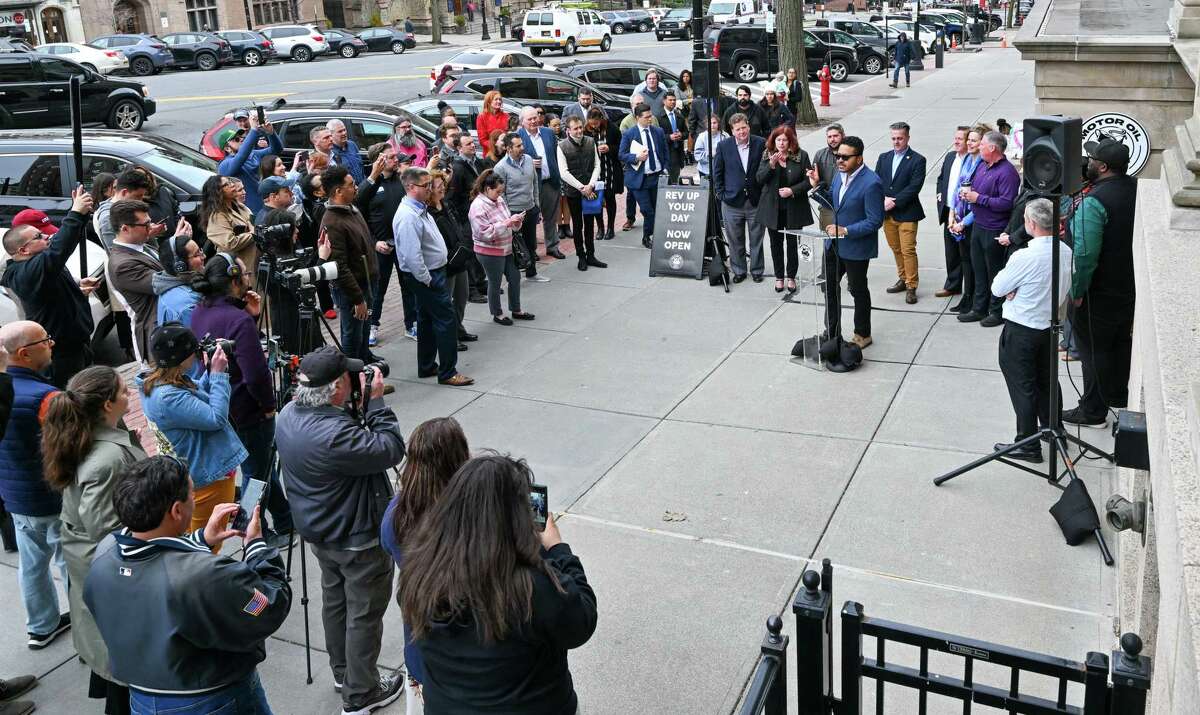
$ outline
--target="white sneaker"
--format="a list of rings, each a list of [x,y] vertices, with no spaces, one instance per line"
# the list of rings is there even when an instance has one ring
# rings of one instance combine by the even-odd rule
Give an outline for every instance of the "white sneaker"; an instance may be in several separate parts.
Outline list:
[[[369,334],[369,346],[373,347],[378,344],[378,326],[371,326]]]
[[[550,279],[540,274],[532,276],[526,276],[526,280],[530,282],[534,282],[543,283],[550,282]]]
[[[415,323],[413,326],[405,331],[405,336],[413,341],[417,340],[417,329]]]

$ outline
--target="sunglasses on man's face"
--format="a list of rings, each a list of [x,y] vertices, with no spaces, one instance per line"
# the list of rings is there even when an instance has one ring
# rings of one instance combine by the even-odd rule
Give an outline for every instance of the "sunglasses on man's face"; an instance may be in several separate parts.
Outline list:
[[[857,153],[848,154],[836,153],[834,155],[836,161],[847,161],[852,158],[859,156],[861,155]]]

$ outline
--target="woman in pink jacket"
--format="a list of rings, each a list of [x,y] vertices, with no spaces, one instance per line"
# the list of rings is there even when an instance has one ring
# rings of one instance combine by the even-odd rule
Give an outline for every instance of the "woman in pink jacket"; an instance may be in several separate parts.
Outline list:
[[[524,213],[511,214],[503,198],[504,180],[490,168],[479,175],[472,189],[472,202],[468,213],[475,253],[487,276],[488,298],[489,308],[495,323],[511,326],[514,318],[518,320],[533,320],[535,316],[521,310],[520,303],[521,274],[512,252],[513,230],[523,225]],[[504,316],[499,299],[501,274],[506,278],[508,285],[508,302],[512,317]]]

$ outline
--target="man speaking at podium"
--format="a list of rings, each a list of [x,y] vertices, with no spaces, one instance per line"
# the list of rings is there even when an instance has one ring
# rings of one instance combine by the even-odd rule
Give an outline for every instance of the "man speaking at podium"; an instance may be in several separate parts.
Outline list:
[[[830,187],[820,186],[816,168],[808,172],[809,181],[816,191],[824,196],[833,209],[834,223],[823,227],[827,235],[838,238],[825,240],[824,271],[826,279],[826,331],[829,338],[842,336],[840,283],[842,275],[846,275],[849,291],[854,300],[854,334],[851,341],[863,349],[871,344],[871,298],[867,283],[867,272],[870,259],[878,256],[878,232],[884,220],[884,202],[882,182],[875,173],[864,165],[864,143],[857,136],[846,136],[833,154],[838,170]]]

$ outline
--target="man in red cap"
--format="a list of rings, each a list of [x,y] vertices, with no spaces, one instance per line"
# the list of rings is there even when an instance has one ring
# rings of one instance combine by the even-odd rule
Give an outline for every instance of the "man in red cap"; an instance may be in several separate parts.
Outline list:
[[[93,201],[89,193],[80,185],[72,194],[72,206],[61,228],[55,227],[43,212],[25,209],[14,218],[13,226],[3,238],[3,247],[10,258],[0,278],[0,284],[21,302],[26,318],[43,326],[57,345],[51,364],[52,382],[61,389],[72,376],[93,362],[91,339],[94,326],[87,295],[95,288],[97,280],[86,276],[77,281],[66,267],[67,261],[83,241],[86,216],[93,210]]]

